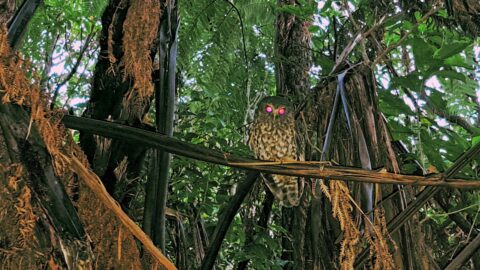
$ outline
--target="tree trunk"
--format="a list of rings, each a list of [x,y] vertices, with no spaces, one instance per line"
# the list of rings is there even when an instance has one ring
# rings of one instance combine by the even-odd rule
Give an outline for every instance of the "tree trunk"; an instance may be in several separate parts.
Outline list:
[[[306,97],[311,87],[309,72],[312,65],[310,45],[311,41],[308,28],[310,26],[310,22],[305,21],[292,14],[282,12],[277,15],[276,26],[275,49],[275,55],[278,60],[275,64],[276,70],[276,87],[277,95],[288,96],[298,108],[300,104]],[[289,232],[293,238],[284,238],[282,242],[284,251],[281,259],[292,261],[292,264],[288,264],[283,268],[288,269],[305,269],[306,258],[305,247],[305,238],[307,227],[307,220],[308,206],[307,202],[309,195],[306,191],[302,198],[299,206],[292,209],[284,209],[282,213],[282,224]],[[302,160],[311,153],[305,153],[305,136],[309,136],[299,120],[297,120],[297,134],[299,134],[300,154]],[[278,7],[286,5],[297,5],[296,1],[292,0],[278,0]]]

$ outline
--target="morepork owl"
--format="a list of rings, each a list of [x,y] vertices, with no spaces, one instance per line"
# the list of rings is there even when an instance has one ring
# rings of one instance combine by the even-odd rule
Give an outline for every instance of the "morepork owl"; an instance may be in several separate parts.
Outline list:
[[[295,124],[294,112],[293,107],[286,98],[278,97],[267,97],[260,101],[255,114],[255,118],[250,128],[248,143],[256,158],[263,160],[274,161],[289,161],[298,160]],[[270,190],[281,205],[288,207],[296,206],[299,204],[301,192],[299,190],[298,177],[279,175],[272,175],[271,178],[261,175]]]

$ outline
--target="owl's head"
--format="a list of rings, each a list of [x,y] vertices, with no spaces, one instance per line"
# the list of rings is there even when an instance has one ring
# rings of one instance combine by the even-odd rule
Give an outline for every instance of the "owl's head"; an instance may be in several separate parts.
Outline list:
[[[270,117],[274,119],[282,120],[284,118],[294,115],[294,110],[292,105],[287,98],[282,97],[278,96],[273,96],[271,97],[266,97],[259,102],[257,109],[257,116]]]

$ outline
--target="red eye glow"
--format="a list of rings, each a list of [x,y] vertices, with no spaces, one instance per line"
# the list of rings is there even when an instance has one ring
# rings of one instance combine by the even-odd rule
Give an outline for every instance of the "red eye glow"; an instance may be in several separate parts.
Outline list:
[[[265,110],[268,114],[269,113],[273,112],[273,108],[271,106],[267,105],[265,108]]]
[[[286,109],[285,108],[282,108],[278,109],[278,114],[280,115],[284,115],[286,113]]]

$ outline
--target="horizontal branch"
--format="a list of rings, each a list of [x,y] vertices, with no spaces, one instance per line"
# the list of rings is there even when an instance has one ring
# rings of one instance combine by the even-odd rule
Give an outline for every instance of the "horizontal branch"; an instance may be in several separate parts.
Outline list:
[[[111,122],[95,120],[86,118],[64,115],[63,122],[66,127],[100,135],[107,137],[140,143],[145,146],[163,149],[170,153],[194,159],[216,164],[268,173],[305,177],[338,180],[342,180],[383,184],[394,184],[424,186],[436,186],[456,188],[480,188],[480,181],[471,181],[460,179],[446,178],[444,174],[437,174],[426,176],[420,176],[396,174],[386,172],[372,171],[349,167],[319,165],[311,162],[304,162],[281,164],[277,162],[267,162],[222,152],[186,142],[160,134]]]

